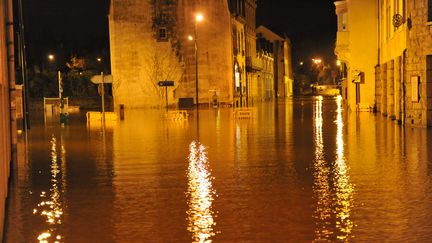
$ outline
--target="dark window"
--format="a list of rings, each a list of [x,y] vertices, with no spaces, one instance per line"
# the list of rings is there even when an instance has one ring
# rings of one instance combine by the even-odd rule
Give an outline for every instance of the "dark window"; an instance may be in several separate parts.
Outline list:
[[[161,41],[167,40],[167,29],[163,27],[161,27],[160,29],[159,27],[158,39]]]
[[[432,21],[432,0],[428,0],[428,22]]]

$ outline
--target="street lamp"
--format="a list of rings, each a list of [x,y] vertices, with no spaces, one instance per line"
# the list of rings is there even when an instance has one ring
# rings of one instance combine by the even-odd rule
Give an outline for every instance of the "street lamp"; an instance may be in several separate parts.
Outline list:
[[[198,78],[198,54],[197,35],[197,27],[198,23],[203,21],[204,19],[204,18],[203,14],[199,13],[197,15],[196,13],[194,24],[194,36],[189,36],[188,39],[192,41],[193,40],[194,41],[195,49],[195,58],[196,74],[196,78],[195,82],[196,86],[196,101],[197,117],[198,115],[199,109],[199,105]]]
[[[53,54],[49,54],[48,57],[49,60],[52,61],[54,60],[55,56]]]

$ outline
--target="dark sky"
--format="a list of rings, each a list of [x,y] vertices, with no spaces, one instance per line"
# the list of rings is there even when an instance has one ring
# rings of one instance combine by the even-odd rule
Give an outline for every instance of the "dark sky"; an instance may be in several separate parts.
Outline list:
[[[258,0],[257,17],[257,24],[263,24],[279,34],[286,33],[290,38],[292,42],[294,59],[296,62],[309,60],[315,56],[322,57],[328,61],[333,61],[334,55],[334,44],[336,39],[337,23],[334,4],[334,0]]]
[[[108,28],[107,17],[109,0],[25,0],[24,3],[28,50],[31,56],[38,56],[55,48],[55,43],[64,43],[68,49],[79,51],[84,49],[91,53],[100,51],[104,48],[108,50]],[[306,60],[316,56],[322,56],[326,58],[332,58],[334,44],[336,32],[336,17],[332,0],[258,0],[257,23],[265,25],[279,34],[286,33],[293,41],[294,61]]]

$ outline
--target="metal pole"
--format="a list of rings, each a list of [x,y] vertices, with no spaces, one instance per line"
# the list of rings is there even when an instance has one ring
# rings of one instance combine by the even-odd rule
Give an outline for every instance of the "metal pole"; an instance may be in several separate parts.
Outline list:
[[[165,85],[166,93],[166,109],[168,113],[168,92],[167,91],[168,87],[166,86]]]
[[[195,45],[195,52],[196,76],[196,102],[197,118],[199,115],[199,99],[198,76],[198,53],[197,36],[197,22],[195,21],[194,35],[195,35],[194,41]]]
[[[61,71],[58,71],[58,84],[59,98],[61,101],[62,97],[62,82]]]
[[[101,88],[102,104],[102,124],[104,128],[105,126],[105,106],[104,102],[105,104],[104,97],[104,74],[105,73],[101,72],[101,76],[102,84],[101,82],[102,88]]]

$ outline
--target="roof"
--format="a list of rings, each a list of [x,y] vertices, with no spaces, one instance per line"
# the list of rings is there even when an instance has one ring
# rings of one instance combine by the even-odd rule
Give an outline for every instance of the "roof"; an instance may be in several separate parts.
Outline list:
[[[266,27],[262,25],[261,25],[256,29],[256,33],[261,34],[267,39],[273,41],[281,41],[285,40],[285,39],[281,37]]]

